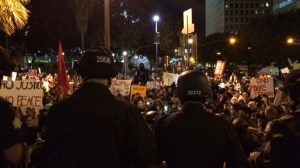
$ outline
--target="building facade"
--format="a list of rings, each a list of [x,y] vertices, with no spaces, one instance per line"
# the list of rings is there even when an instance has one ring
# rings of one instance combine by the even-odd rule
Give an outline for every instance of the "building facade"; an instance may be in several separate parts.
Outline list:
[[[300,0],[274,0],[273,11],[274,14],[284,13],[293,11],[299,9],[300,9]]]
[[[272,0],[206,0],[206,36],[216,33],[220,33],[229,32],[235,34],[237,33],[240,27],[247,24],[254,19],[261,16],[272,14],[272,10],[273,6]]]

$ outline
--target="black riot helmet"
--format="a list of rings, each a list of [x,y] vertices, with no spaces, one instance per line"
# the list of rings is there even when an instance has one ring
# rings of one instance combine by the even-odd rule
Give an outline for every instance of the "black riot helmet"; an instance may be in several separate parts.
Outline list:
[[[298,70],[294,70],[289,74],[287,75],[283,83],[283,87],[281,89],[286,93],[294,100],[300,103],[300,69],[296,69]]]
[[[114,59],[111,52],[103,47],[94,47],[96,48],[92,48],[85,51],[84,55],[77,66],[76,70],[78,74],[87,78],[111,78],[117,76],[118,71],[117,70],[114,63]]]
[[[181,101],[204,101],[208,98],[212,98],[213,97],[213,93],[209,82],[206,76],[202,72],[198,71],[190,70],[191,71],[186,71],[181,74],[178,79],[177,83],[177,87],[176,91],[178,96]]]

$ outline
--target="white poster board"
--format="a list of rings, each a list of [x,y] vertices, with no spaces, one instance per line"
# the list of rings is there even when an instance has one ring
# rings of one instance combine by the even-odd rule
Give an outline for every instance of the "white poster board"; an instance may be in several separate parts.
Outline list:
[[[43,84],[44,83],[33,80],[26,80],[22,81],[6,81],[1,83],[0,88],[0,95],[10,102],[15,106],[22,107],[42,107],[43,89]]]
[[[163,81],[165,86],[171,86],[174,81],[175,83],[176,85],[177,83],[177,79],[178,81],[179,74],[170,73],[166,73],[166,71],[163,75]]]
[[[281,68],[281,73],[285,74],[290,73],[289,69],[290,68],[286,67],[282,69]]]
[[[147,90],[156,89],[157,88],[157,84],[156,81],[148,81],[146,86],[147,88]]]
[[[253,98],[257,97],[257,96],[265,94],[269,97],[274,97],[274,84],[273,79],[274,78],[270,77],[262,80],[257,78],[258,79],[252,79],[251,78],[249,87],[250,93],[250,97]]]
[[[131,81],[132,80],[117,80],[115,77],[113,80],[112,78],[112,83],[109,89],[110,89],[111,93],[116,96],[119,94],[123,95],[121,96],[126,96],[130,95]]]

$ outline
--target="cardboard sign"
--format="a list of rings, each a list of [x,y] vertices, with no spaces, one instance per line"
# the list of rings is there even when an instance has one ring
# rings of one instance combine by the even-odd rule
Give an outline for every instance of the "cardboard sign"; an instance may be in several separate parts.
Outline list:
[[[115,77],[113,80],[112,78],[112,83],[109,89],[110,89],[111,93],[116,96],[119,94],[123,95],[121,96],[126,96],[130,95],[131,80],[117,80]]]
[[[132,85],[131,88],[131,94],[130,95],[132,101],[133,94],[134,95],[138,93],[144,98],[146,97],[146,86]]]
[[[273,79],[271,76],[270,78],[266,78],[262,80],[257,78],[258,79],[252,79],[251,78],[249,87],[250,93],[250,97],[253,98],[257,97],[257,96],[265,94],[269,97],[274,97],[274,84]]]
[[[0,86],[0,95],[10,102],[15,106],[28,107],[42,107],[43,89],[43,82],[38,82],[34,80],[27,80],[25,81],[10,81],[2,82]]]

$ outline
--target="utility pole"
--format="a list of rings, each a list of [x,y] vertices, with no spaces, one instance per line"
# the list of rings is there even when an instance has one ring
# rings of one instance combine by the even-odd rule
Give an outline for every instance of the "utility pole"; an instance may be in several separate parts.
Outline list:
[[[109,0],[104,0],[104,45],[106,49],[110,50],[110,5]]]

